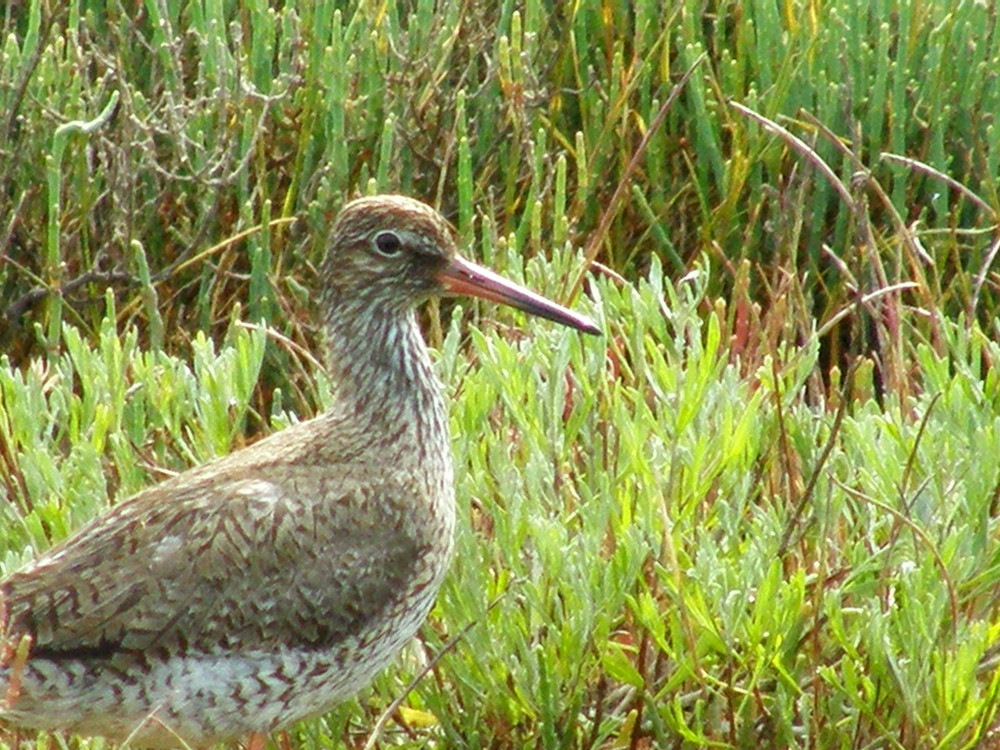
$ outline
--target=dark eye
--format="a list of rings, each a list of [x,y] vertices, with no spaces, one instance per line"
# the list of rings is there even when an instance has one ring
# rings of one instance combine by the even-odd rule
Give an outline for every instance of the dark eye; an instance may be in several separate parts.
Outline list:
[[[402,248],[402,242],[398,235],[390,231],[384,231],[379,233],[374,237],[373,242],[376,249],[379,253],[385,256],[393,256],[399,253]]]

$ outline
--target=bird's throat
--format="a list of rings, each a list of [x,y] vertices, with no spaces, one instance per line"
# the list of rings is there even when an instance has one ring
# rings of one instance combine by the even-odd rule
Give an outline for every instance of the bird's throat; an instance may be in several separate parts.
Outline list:
[[[337,407],[351,409],[358,424],[369,423],[374,428],[386,425],[399,427],[412,422],[421,433],[445,429],[443,404],[439,382],[435,374],[414,313],[410,311],[391,316],[383,313],[329,315],[327,323],[328,368],[334,385]]]

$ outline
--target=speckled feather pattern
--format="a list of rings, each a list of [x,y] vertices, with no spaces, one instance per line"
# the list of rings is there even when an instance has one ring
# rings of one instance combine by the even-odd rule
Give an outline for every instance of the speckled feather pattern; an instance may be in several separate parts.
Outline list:
[[[414,307],[440,290],[433,273],[455,252],[451,228],[436,212],[411,199],[385,195],[347,205],[332,231],[319,298],[327,333],[335,400],[329,412],[164,482],[123,502],[0,583],[6,643],[15,645],[24,634],[33,640],[18,692],[0,703],[0,718],[20,726],[102,735],[141,746],[203,745],[276,728],[326,709],[364,685],[413,636],[433,602],[451,553],[455,509],[445,409],[414,315]],[[408,252],[393,260],[371,251],[372,234],[389,228],[401,238]],[[6,694],[11,665],[0,668],[0,696]]]

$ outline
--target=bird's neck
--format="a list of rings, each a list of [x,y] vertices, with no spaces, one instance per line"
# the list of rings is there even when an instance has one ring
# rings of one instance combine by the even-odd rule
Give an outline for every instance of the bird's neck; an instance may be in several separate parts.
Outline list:
[[[397,429],[408,423],[416,424],[421,433],[445,431],[444,411],[439,382],[435,375],[413,311],[394,312],[389,316],[382,310],[347,309],[343,310],[334,307],[328,310],[327,327],[328,362],[338,408],[350,410],[356,424],[391,425]]]

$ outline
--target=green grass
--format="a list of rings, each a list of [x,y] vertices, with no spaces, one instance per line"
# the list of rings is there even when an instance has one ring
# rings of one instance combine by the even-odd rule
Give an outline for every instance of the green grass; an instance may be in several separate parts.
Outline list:
[[[998,703],[1000,436],[998,227],[1000,27],[992,7],[978,2],[597,3],[289,3],[275,10],[263,2],[23,2],[0,14],[0,516],[0,566],[9,572],[119,498],[323,408],[328,386],[306,352],[319,350],[310,294],[327,224],[347,196],[371,191],[403,191],[438,205],[454,222],[470,255],[596,316],[607,334],[598,341],[486,306],[432,308],[424,319],[451,402],[460,512],[455,564],[419,641],[360,697],[293,732],[302,747],[362,746],[391,700],[439,654],[377,738],[380,746],[989,748]]]

